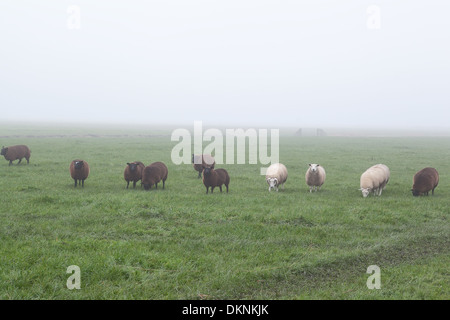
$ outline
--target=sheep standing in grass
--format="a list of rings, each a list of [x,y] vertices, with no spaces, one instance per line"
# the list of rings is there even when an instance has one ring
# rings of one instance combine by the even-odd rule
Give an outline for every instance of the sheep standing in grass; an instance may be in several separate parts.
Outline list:
[[[133,183],[133,188],[137,187],[136,186],[137,181],[141,180],[142,178],[142,173],[145,167],[143,163],[139,161],[136,161],[131,163],[127,163],[127,166],[125,167],[124,174],[124,178],[127,182],[127,189],[128,189],[130,181],[134,182]]]
[[[284,189],[284,184],[286,181],[288,177],[288,173],[287,169],[283,164],[279,163],[275,163],[270,166],[269,167],[266,172],[266,182],[268,183],[269,187],[269,193],[274,188],[277,192],[278,190],[278,186],[282,185],[283,191]]]
[[[421,170],[414,175],[412,189],[411,189],[413,196],[427,195],[431,189],[433,196],[434,194],[434,190],[437,186],[439,182],[439,174],[435,168],[428,167]]]
[[[388,167],[382,164],[378,164],[369,168],[361,175],[360,180],[360,189],[364,198],[368,196],[372,191],[375,195],[380,196],[382,192],[389,180],[390,176],[390,172]]]
[[[326,173],[323,167],[318,164],[309,164],[309,167],[305,175],[306,184],[309,186],[310,192],[310,194],[314,188],[314,191],[320,190],[321,187],[325,181],[326,177]]]
[[[213,156],[209,155],[210,154],[196,155],[192,154],[192,160],[193,166],[196,171],[198,171],[198,178],[201,178],[202,173],[204,168],[209,168],[207,167],[214,169],[215,164],[215,160]]]
[[[211,192],[212,194],[215,187],[219,187],[220,188],[220,192],[222,192],[222,185],[225,185],[228,193],[229,187],[228,187],[230,180],[228,173],[225,169],[213,169],[209,167],[208,167],[204,169],[203,174],[203,182],[206,188],[206,194],[208,194],[209,187],[211,187]]]
[[[17,145],[13,146],[5,147],[3,146],[1,150],[1,156],[2,154],[5,158],[5,159],[9,161],[9,165],[12,165],[12,161],[19,160],[18,164],[20,164],[23,158],[27,159],[27,164],[29,164],[30,153],[31,153],[30,149],[25,145]]]
[[[144,189],[149,190],[154,184],[156,189],[157,189],[157,185],[161,180],[163,183],[163,190],[165,187],[165,182],[167,178],[168,174],[168,169],[166,165],[164,163],[160,162],[155,162],[144,168],[142,176],[142,184],[144,185]]]
[[[79,159],[78,159],[71,161],[70,168],[70,172],[72,179],[74,179],[75,183],[75,187],[77,187],[77,182],[82,185],[83,188],[84,186],[84,181],[88,176],[90,172],[90,170],[89,166],[87,162]]]

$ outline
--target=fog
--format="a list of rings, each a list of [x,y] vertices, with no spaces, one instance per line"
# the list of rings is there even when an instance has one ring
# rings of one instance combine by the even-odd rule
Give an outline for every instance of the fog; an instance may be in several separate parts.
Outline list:
[[[231,124],[243,126],[334,127],[426,129],[448,130],[449,126],[450,100],[450,1],[384,1],[378,0],[318,1],[214,0],[118,1],[107,0],[35,1],[1,0],[0,5],[0,93],[1,121],[25,121],[53,123],[160,124],[192,123],[197,120],[209,126]]]

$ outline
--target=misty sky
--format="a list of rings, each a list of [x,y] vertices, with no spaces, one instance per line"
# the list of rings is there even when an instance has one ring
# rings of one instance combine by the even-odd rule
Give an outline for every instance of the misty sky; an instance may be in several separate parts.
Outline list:
[[[450,101],[450,1],[381,0],[311,1],[261,0],[152,0],[146,1],[82,0],[34,1],[1,0],[0,5],[0,120],[9,121],[19,120],[145,123],[154,124],[191,123],[199,119],[206,125],[233,123],[241,125],[346,127],[353,126],[384,127],[449,127]],[[379,17],[369,8],[372,4],[379,8]],[[80,10],[79,19],[72,6]]]

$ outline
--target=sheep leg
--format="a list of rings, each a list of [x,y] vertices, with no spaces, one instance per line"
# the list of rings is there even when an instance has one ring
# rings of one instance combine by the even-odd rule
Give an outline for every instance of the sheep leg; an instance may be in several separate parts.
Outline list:
[[[432,190],[432,195],[434,195],[434,187]]]
[[[220,192],[222,192],[222,186],[220,184],[219,189],[220,187]]]
[[[208,194],[209,187],[206,187],[206,194]]]
[[[74,187],[77,187],[77,180],[75,178],[74,180],[75,184],[74,182]]]
[[[29,158],[26,158],[27,162],[28,165],[29,163]]]
[[[20,158],[18,164],[20,164],[22,160],[22,158]]]
[[[226,185],[227,192],[228,194],[228,185]]]
[[[136,181],[133,181],[133,189],[135,189],[136,185]]]
[[[198,177],[199,178],[203,177],[202,176],[201,170],[200,172],[199,170]]]
[[[12,160],[9,161],[9,166],[13,165],[12,164]]]
[[[129,181],[127,181],[127,187],[126,187],[128,190],[129,186]]]
[[[215,186],[211,186],[211,193],[213,193],[214,187]]]
[[[84,187],[84,180],[81,180],[82,184],[83,189]]]

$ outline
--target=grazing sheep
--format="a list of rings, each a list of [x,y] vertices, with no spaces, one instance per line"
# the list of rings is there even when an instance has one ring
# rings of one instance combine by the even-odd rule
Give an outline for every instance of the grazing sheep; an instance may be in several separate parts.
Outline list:
[[[269,191],[270,193],[271,189],[276,189],[277,192],[278,190],[278,186],[281,185],[284,191],[284,184],[288,178],[288,174],[287,169],[283,164],[279,163],[275,163],[270,166],[269,167],[266,172],[266,181],[269,185]]]
[[[30,149],[25,145],[17,145],[13,146],[5,147],[3,146],[1,150],[1,156],[2,154],[5,158],[5,159],[9,161],[9,165],[12,165],[12,161],[19,160],[18,164],[20,164],[23,158],[27,159],[27,164],[29,164],[30,153],[31,153]]]
[[[89,166],[87,162],[79,159],[78,159],[71,161],[70,168],[70,173],[75,182],[75,187],[77,187],[77,180],[79,185],[81,183],[82,187],[84,187],[84,180],[87,179],[90,172],[90,170]]]
[[[326,173],[323,167],[318,164],[309,164],[309,167],[305,175],[306,184],[309,186],[310,192],[310,194],[314,188],[314,191],[320,190],[321,187],[325,181],[326,177]]]
[[[434,190],[437,186],[439,181],[439,175],[436,169],[430,167],[426,167],[415,174],[413,180],[413,185],[411,189],[413,196],[427,195],[431,189],[433,196],[434,194]]]
[[[368,196],[371,191],[375,195],[380,196],[382,192],[389,180],[390,176],[390,172],[388,167],[382,164],[378,164],[369,168],[361,175],[360,180],[360,189],[364,198]]]
[[[165,182],[167,178],[168,174],[168,169],[166,165],[164,163],[160,162],[155,162],[144,168],[142,175],[142,184],[144,185],[144,189],[149,190],[154,184],[156,189],[157,189],[157,185],[161,180],[163,183],[163,190],[165,187]]]
[[[222,192],[222,185],[225,185],[228,193],[229,189],[228,184],[229,186],[230,178],[228,172],[224,169],[215,169],[208,167],[206,167],[203,171],[203,182],[206,188],[206,194],[208,194],[209,187],[211,187],[211,193],[213,193],[214,188],[218,186],[220,188],[220,192]]]
[[[127,163],[127,166],[125,167],[124,174],[124,178],[127,182],[127,189],[128,189],[130,181],[134,182],[133,183],[133,188],[137,187],[136,186],[137,181],[141,180],[142,178],[142,173],[145,167],[143,163],[139,161],[136,161],[131,163]]]
[[[210,167],[210,168],[214,169],[215,164],[215,160],[213,156],[209,155],[210,154],[196,155],[192,154],[192,160],[193,166],[196,171],[198,171],[198,178],[200,178],[204,168]]]

